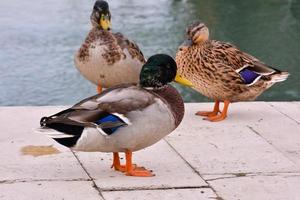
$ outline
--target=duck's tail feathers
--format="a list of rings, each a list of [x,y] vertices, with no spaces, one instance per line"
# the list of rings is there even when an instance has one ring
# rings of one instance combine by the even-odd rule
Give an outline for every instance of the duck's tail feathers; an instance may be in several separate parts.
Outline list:
[[[41,128],[38,128],[34,131],[37,133],[47,135],[49,137],[54,138],[52,139],[59,138],[67,138],[74,137],[74,135],[65,134],[65,133],[57,131],[57,130],[51,128],[43,127],[39,127]]]
[[[75,130],[73,125],[70,125],[67,127],[69,125],[64,126],[61,125],[63,124],[53,124],[49,127],[47,126],[41,127],[37,129],[36,130],[37,133],[43,134],[53,139],[60,144],[70,148],[71,147],[75,146],[83,131],[83,128],[79,130],[77,126]],[[77,132],[81,134],[77,134],[79,135],[68,134],[67,132],[63,132],[60,130],[65,129],[68,128],[66,129],[73,129],[72,131],[73,133],[77,131]]]
[[[286,80],[290,74],[287,72],[282,72],[278,70],[277,69],[276,73],[273,74],[272,73],[271,78],[270,82],[272,83],[281,82]]]
[[[79,123],[77,123],[62,117],[57,114],[49,117],[43,117],[40,121],[40,123],[41,127],[36,131],[50,137],[59,143],[67,147],[72,147],[76,144],[82,133],[84,129],[84,127]],[[64,111],[59,114],[67,113]]]

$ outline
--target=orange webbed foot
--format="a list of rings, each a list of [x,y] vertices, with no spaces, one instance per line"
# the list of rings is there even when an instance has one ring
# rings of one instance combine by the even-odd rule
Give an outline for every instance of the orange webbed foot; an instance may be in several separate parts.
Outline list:
[[[114,168],[117,172],[118,171],[125,173],[126,171],[126,175],[131,176],[153,176],[153,173],[149,174],[150,171],[147,170],[143,167],[137,166],[136,164],[132,164],[132,159],[131,161],[132,156],[132,152],[126,152],[126,165],[121,165],[120,162],[119,152],[114,152],[113,155],[113,163],[110,168]]]
[[[227,116],[228,107],[230,103],[228,100],[225,100],[224,102],[224,106],[223,110],[220,115],[209,116],[206,118],[203,119],[206,120],[213,122],[218,122],[224,120]],[[213,112],[216,111],[215,108]]]
[[[217,100],[215,100],[214,108],[213,111],[199,111],[196,113],[195,114],[195,115],[202,116],[210,117],[217,116],[220,111],[219,108],[219,103],[221,103]]]
[[[224,120],[227,116],[225,114],[225,116],[221,114],[221,115],[210,116],[206,118],[203,119],[206,120],[213,122],[216,122]]]
[[[132,162],[132,151],[127,150],[125,153],[126,159],[126,173],[124,173],[128,176],[132,176],[145,177],[150,177],[154,176],[154,175],[151,170],[148,170],[143,167],[133,167]]]
[[[219,112],[220,111],[214,112],[216,111],[199,111],[195,113],[195,115],[202,116],[211,117],[216,116]]]
[[[114,164],[110,167],[113,168],[117,171],[124,172],[126,172],[126,165],[114,165]],[[144,167],[140,167],[135,164],[132,164],[132,168],[134,169],[141,170],[146,169]]]
[[[126,172],[126,175],[129,176],[145,177],[151,177],[156,175],[154,174],[153,174],[151,170],[148,170],[143,167],[138,167],[140,168],[136,168]]]
[[[126,171],[126,166],[124,165],[116,165],[112,164],[111,168],[113,168],[117,171],[124,172]]]

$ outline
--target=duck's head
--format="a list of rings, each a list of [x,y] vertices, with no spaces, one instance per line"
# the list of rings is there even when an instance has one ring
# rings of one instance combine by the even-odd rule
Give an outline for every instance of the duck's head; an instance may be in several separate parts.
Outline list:
[[[94,27],[98,27],[104,30],[110,30],[111,28],[111,24],[110,19],[111,21],[111,15],[109,10],[109,6],[107,2],[103,0],[97,0],[94,5],[92,13],[90,18],[91,22]]]
[[[179,48],[179,50],[183,50],[193,45],[200,45],[209,39],[209,30],[207,26],[202,22],[201,21],[198,21],[194,22],[186,28],[186,39],[183,43]]]
[[[140,84],[142,87],[149,88],[159,88],[173,81],[174,81],[183,85],[191,87],[193,86],[191,82],[177,74],[177,67],[176,63],[172,57],[168,55],[164,54],[158,54],[151,56],[143,66],[140,75]]]

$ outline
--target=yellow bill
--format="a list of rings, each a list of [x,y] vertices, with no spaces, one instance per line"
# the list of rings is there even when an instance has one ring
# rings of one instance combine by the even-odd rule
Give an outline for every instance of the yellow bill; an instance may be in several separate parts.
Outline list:
[[[193,84],[188,80],[184,78],[177,74],[175,78],[175,82],[176,82],[185,86],[192,87],[193,87]]]
[[[111,29],[111,23],[108,15],[102,15],[100,19],[100,25],[104,30],[108,30]]]

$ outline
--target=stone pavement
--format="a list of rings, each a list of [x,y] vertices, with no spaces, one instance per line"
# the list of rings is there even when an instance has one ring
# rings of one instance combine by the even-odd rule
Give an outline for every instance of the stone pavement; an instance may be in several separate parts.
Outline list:
[[[66,107],[0,107],[0,199],[11,200],[62,199],[69,200],[82,199],[86,200],[103,199],[109,200],[154,199],[223,200],[300,200],[300,102],[253,102],[249,103],[238,103],[230,105],[229,116],[227,120],[216,123],[205,121],[194,115],[195,111],[212,109],[213,103],[186,103],[186,113],[183,122],[174,132],[158,143],[141,151],[134,153],[134,162],[153,170],[156,176],[151,178],[129,177],[111,169],[112,155],[107,153],[97,153],[73,152],[41,134],[35,132],[41,117],[54,113]],[[60,152],[50,152],[40,155],[30,152],[30,148],[37,146],[56,150]]]

